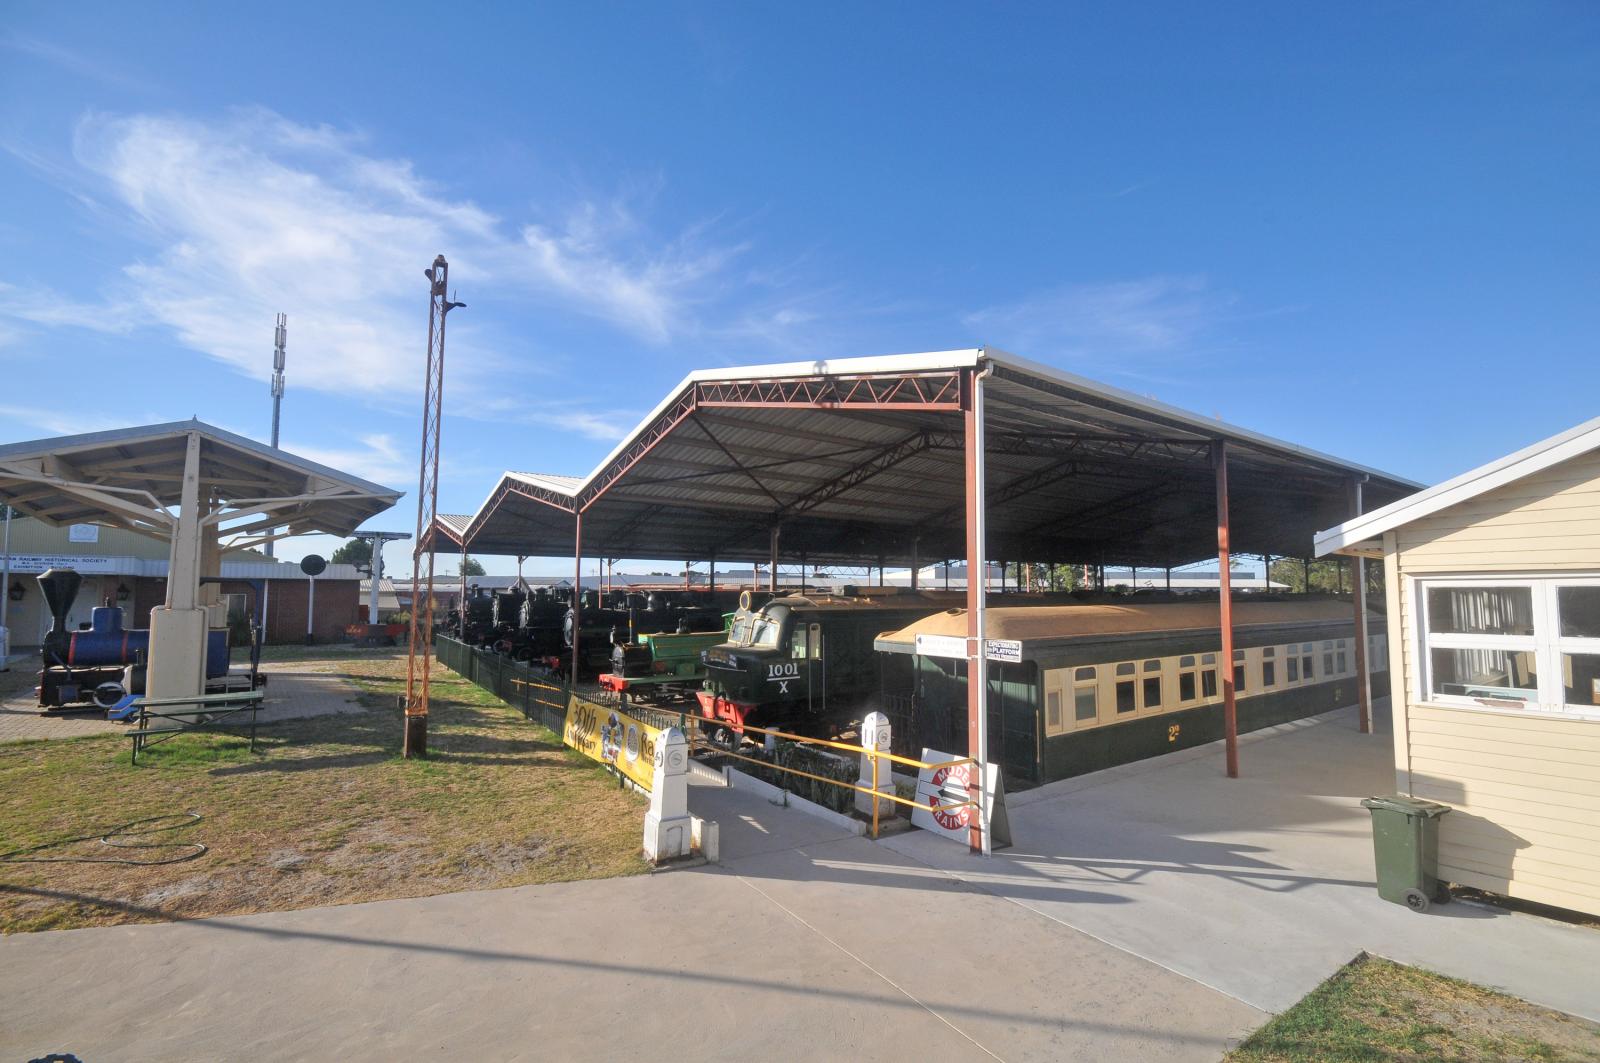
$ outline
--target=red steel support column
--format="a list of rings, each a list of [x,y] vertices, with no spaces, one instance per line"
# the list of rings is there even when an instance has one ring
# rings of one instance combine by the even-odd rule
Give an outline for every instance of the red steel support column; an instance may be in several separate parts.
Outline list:
[[[581,589],[582,573],[581,569],[582,539],[581,510],[575,513],[575,574],[572,604],[573,623],[571,683],[574,692],[579,678],[582,594]]]
[[[769,592],[776,594],[779,588],[778,571],[778,559],[780,530],[779,526],[775,525],[771,528],[770,542],[769,565]]]
[[[965,484],[967,579],[968,660],[967,705],[968,755],[978,760],[969,781],[969,800],[980,803],[970,825],[969,844],[973,851],[988,851],[990,842],[984,827],[982,781],[987,751],[987,666],[984,639],[984,619],[986,592],[984,449],[982,383],[986,371],[973,373],[964,416]]]
[[[1221,638],[1219,669],[1223,692],[1224,730],[1226,757],[1226,772],[1229,778],[1237,778],[1239,773],[1237,739],[1236,697],[1234,679],[1234,638],[1232,614],[1230,564],[1230,524],[1228,504],[1228,471],[1226,441],[1213,441],[1211,454],[1216,486],[1217,534],[1219,573],[1219,622]]]
[[[1371,732],[1370,691],[1370,680],[1367,657],[1367,627],[1365,558],[1356,555],[1353,559],[1354,646],[1358,686],[1358,732],[1365,734]],[[1363,478],[1353,477],[1348,484],[1352,516],[1360,516],[1363,511]]]

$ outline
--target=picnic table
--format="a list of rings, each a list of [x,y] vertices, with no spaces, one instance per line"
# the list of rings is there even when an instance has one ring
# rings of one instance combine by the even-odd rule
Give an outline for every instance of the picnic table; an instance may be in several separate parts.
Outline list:
[[[130,734],[133,744],[132,762],[136,764],[139,751],[183,733],[228,722],[241,714],[249,714],[250,750],[255,752],[257,715],[264,697],[264,689],[250,689],[172,698],[139,698],[136,727]],[[154,735],[165,736],[151,740]]]

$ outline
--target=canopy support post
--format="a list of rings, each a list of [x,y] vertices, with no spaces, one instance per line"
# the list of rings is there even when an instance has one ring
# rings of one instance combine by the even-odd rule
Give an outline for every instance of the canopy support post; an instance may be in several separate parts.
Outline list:
[[[970,374],[971,385],[964,416],[965,486],[967,569],[968,755],[976,759],[969,777],[969,799],[977,804],[970,824],[969,845],[974,852],[990,853],[983,781],[987,762],[987,689],[986,648],[984,639],[987,573],[985,553],[985,487],[983,381],[989,369]]]
[[[1354,618],[1354,660],[1357,674],[1358,694],[1358,732],[1364,734],[1371,733],[1370,677],[1367,656],[1366,574],[1364,557],[1357,555],[1352,559]],[[1349,483],[1349,492],[1352,518],[1363,514],[1363,477],[1352,477]]]
[[[780,534],[780,528],[777,524],[771,528],[770,539],[769,566],[769,591],[775,595],[779,588],[778,573],[778,558]]]
[[[1212,443],[1211,455],[1216,484],[1217,539],[1219,572],[1219,622],[1221,639],[1219,669],[1223,693],[1223,702],[1226,773],[1230,779],[1239,776],[1235,685],[1234,680],[1234,638],[1232,612],[1230,567],[1231,561],[1227,449],[1225,440],[1217,440]]]
[[[582,529],[581,510],[575,512],[574,540],[575,570],[572,604],[573,627],[572,632],[572,660],[570,681],[572,690],[576,690],[579,677],[582,597],[582,570],[581,566],[582,550]]]

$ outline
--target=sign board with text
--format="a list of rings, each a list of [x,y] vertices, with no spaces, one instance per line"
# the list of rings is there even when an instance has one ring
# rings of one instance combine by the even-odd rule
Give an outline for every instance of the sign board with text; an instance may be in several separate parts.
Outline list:
[[[649,791],[653,783],[655,748],[663,732],[611,706],[594,702],[572,695],[569,700],[563,737],[565,744],[616,771],[645,791]]]
[[[968,658],[967,647],[968,641],[967,637],[918,633],[914,639],[914,651],[917,655],[959,660]],[[1008,640],[990,639],[986,643],[986,655],[989,660],[1004,663],[1019,663],[1022,659],[1022,645],[1020,640]]]
[[[13,554],[10,559],[10,569],[13,573],[32,574],[42,573],[51,568],[72,569],[83,575],[106,574],[124,574],[137,564],[134,559],[122,557],[99,557],[68,555]]]
[[[71,524],[68,530],[68,541],[74,543],[99,543],[100,526],[93,524]]]
[[[961,757],[924,747],[920,760],[931,766],[919,770],[915,797],[917,804],[912,813],[912,824],[965,845],[970,841],[969,829],[979,810],[968,804],[975,765],[971,763],[949,764]],[[1012,844],[999,765],[989,763],[984,774],[984,803],[988,809],[989,826],[992,833],[990,848],[1002,848]]]

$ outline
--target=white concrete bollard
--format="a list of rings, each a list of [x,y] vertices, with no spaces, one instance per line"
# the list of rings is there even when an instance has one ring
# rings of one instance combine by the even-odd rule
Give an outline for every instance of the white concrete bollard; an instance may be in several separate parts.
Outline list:
[[[656,744],[650,806],[644,821],[643,848],[646,856],[655,863],[691,855],[693,827],[688,810],[688,744],[682,731],[674,727],[664,732]]]
[[[860,737],[863,749],[887,753],[891,745],[891,725],[885,713],[875,711],[868,714],[862,723]],[[869,790],[873,788],[873,760],[878,759],[877,778],[877,791],[884,793],[894,794],[892,762],[886,759],[872,757],[864,752],[859,756],[860,764],[857,785]],[[855,791],[855,810],[866,815],[872,815],[874,799],[872,795]],[[891,815],[894,809],[894,801],[878,801],[879,816]]]

